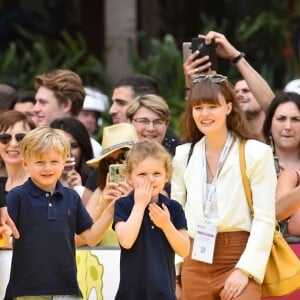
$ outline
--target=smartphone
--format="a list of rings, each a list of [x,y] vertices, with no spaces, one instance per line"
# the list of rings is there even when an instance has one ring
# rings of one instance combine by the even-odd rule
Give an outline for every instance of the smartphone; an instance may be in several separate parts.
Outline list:
[[[192,54],[192,43],[190,42],[183,42],[182,45],[183,61],[184,62],[186,61],[188,57]]]
[[[110,181],[113,182],[117,182],[115,183],[121,182],[125,182],[126,180],[124,164],[111,164],[109,167]]]
[[[206,39],[197,37],[198,38],[192,38],[191,45],[191,49],[192,53],[193,53],[198,50],[200,51],[199,56],[198,54],[197,58],[201,58],[207,55],[209,56],[209,59],[212,64],[210,68],[212,70],[217,71],[217,63],[216,46],[214,38],[211,43],[212,44],[205,44],[205,40]]]

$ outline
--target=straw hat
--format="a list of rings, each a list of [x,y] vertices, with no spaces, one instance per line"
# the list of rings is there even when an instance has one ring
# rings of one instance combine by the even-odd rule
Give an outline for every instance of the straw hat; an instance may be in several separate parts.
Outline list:
[[[126,148],[131,148],[134,144],[138,142],[138,139],[135,127],[132,124],[126,123],[113,124],[115,125],[108,126],[103,129],[102,148],[101,156],[87,161],[88,165],[94,168],[98,168],[100,161],[108,156],[115,151],[119,149]]]

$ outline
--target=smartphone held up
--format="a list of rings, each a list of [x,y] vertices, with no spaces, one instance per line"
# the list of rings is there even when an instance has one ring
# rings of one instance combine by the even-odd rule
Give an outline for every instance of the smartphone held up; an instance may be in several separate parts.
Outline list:
[[[190,42],[185,42],[182,44],[183,58],[184,63],[190,55],[196,51],[199,50],[199,54],[196,58],[196,59],[201,58],[205,56],[209,56],[209,60],[212,64],[210,68],[212,70],[217,71],[217,65],[216,44],[214,39],[210,44],[206,44],[204,38],[194,37],[196,38],[192,38]],[[204,70],[207,71],[209,70]]]

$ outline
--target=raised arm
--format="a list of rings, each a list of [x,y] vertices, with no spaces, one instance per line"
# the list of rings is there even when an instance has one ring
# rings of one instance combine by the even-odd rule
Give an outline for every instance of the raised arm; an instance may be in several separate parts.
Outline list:
[[[239,58],[235,64],[236,68],[238,69],[241,75],[246,81],[251,91],[265,112],[267,110],[272,100],[275,96],[271,88],[262,76],[248,63],[243,54],[241,56],[241,52],[236,49],[227,39],[224,34],[218,33],[214,31],[210,31],[205,37],[207,43],[211,43],[212,39],[214,38],[217,45],[216,52],[218,57],[221,57],[225,59],[232,60],[240,56],[240,59]]]

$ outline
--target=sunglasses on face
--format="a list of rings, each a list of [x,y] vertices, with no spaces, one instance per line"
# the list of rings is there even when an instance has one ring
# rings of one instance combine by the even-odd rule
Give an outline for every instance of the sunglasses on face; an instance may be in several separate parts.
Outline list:
[[[219,74],[210,75],[206,75],[204,74],[196,77],[193,81],[194,84],[201,82],[205,80],[209,80],[215,83],[219,83],[223,82],[227,80],[227,77]]]
[[[101,163],[102,166],[108,169],[111,164],[122,163],[125,161],[126,156],[125,156],[127,152],[128,151],[126,151],[122,153],[116,158],[109,157],[103,160]]]
[[[5,145],[9,143],[12,139],[14,135],[15,140],[19,143],[24,138],[25,134],[26,133],[20,133],[13,135],[7,133],[3,133],[1,134],[0,135],[0,143],[5,144]]]

